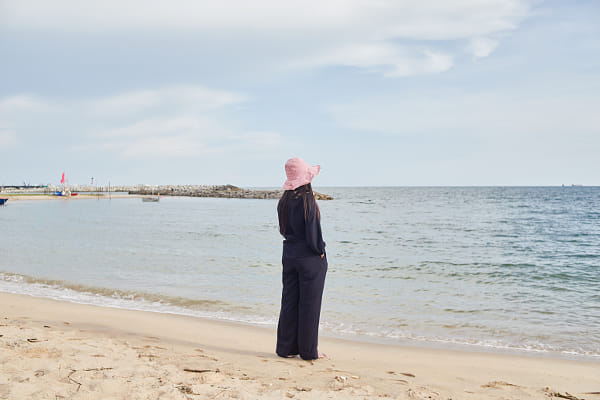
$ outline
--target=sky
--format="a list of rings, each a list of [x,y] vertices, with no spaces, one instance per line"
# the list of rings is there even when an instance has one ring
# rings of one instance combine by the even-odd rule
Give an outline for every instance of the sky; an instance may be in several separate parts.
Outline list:
[[[244,187],[280,187],[285,180],[284,162],[295,155],[323,167],[313,186],[385,186],[600,185],[600,2],[595,0],[561,1],[505,0],[267,0],[171,1],[145,0],[0,0],[0,185],[59,183],[63,171],[72,184],[127,184],[231,184]]]

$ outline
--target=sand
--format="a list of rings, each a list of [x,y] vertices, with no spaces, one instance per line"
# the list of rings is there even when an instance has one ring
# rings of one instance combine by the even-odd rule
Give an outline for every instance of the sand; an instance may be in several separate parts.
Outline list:
[[[283,359],[274,355],[275,333],[273,329],[175,315],[97,307],[13,294],[0,293],[0,399],[332,399],[552,399],[600,399],[600,362],[573,361],[564,359],[404,347],[321,338],[320,349],[328,354],[329,358],[309,362],[298,359]]]

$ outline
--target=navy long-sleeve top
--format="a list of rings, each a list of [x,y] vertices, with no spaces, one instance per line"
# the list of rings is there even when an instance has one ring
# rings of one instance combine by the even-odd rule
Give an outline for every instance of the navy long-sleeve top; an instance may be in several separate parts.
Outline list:
[[[303,198],[301,196],[295,197],[295,196],[290,199],[288,206],[288,215],[285,233],[285,238],[283,246],[283,256],[294,257],[304,257],[324,254],[325,250],[325,242],[323,241],[320,220],[318,217],[316,209],[309,212],[305,219]]]

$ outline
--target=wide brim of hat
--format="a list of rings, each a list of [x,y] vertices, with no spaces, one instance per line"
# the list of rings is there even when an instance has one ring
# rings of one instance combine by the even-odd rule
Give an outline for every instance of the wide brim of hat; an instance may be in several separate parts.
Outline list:
[[[314,165],[307,168],[307,172],[304,176],[298,177],[294,179],[287,179],[283,186],[283,190],[293,190],[301,186],[311,183],[314,178],[318,175],[321,169],[321,165]]]

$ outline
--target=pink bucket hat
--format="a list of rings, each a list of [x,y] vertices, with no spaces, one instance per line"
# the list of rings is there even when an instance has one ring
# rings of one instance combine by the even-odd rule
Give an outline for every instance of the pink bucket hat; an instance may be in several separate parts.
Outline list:
[[[283,186],[283,190],[293,190],[303,185],[310,183],[315,176],[319,173],[321,168],[320,165],[311,166],[299,157],[295,157],[288,160],[285,165],[285,169],[287,178]]]

